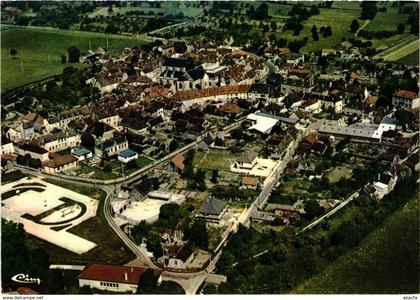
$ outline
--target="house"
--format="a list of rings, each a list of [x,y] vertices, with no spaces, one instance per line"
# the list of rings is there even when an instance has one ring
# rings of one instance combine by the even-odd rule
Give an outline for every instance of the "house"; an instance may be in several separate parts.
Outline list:
[[[67,171],[77,166],[78,159],[72,155],[69,154],[61,156],[62,155],[56,155],[53,159],[48,161],[44,163],[44,171],[47,173],[52,174],[56,174],[62,172]]]
[[[245,110],[237,105],[236,103],[226,103],[219,107],[219,111],[222,113],[227,114],[231,116],[237,116],[241,114]]]
[[[128,150],[128,141],[123,137],[117,137],[110,140],[104,142],[100,144],[95,147],[95,155],[102,158],[105,154],[109,157],[116,155],[126,150]]]
[[[37,139],[38,145],[43,147],[45,149],[50,152],[58,152],[66,149],[71,148],[78,146],[81,142],[81,136],[73,130],[67,130],[66,132],[60,131],[52,133],[42,136]]]
[[[185,170],[185,163],[184,165],[185,157],[181,154],[179,153],[173,157],[169,163],[168,168],[169,166],[170,171],[181,173]]]
[[[251,189],[256,190],[258,186],[258,178],[254,177],[246,176],[242,179],[242,187],[245,189]]]
[[[256,210],[252,212],[251,217],[252,220],[257,222],[271,224],[276,218],[274,214],[274,213],[267,212],[265,211],[260,211]]]
[[[201,207],[198,212],[197,217],[206,220],[206,222],[217,223],[219,223],[223,215],[226,211],[228,206],[227,207],[227,202],[218,199],[213,197],[210,197]]]
[[[86,132],[91,134],[95,136],[96,139],[102,142],[107,140],[112,139],[115,128],[112,127],[106,123],[100,122],[95,122],[89,126],[86,130]]]
[[[97,289],[102,290],[125,293],[136,293],[141,276],[147,269],[143,268],[123,266],[107,265],[104,264],[90,263],[82,271],[78,276],[79,286],[81,287],[86,286]],[[161,272],[158,270],[154,270],[155,274],[159,276],[159,283],[161,279],[160,276]]]
[[[395,107],[399,108],[403,108],[407,110],[411,110],[420,107],[420,97],[414,92],[406,90],[400,90],[393,94],[392,101],[392,105]]]
[[[91,151],[85,148],[73,148],[75,149],[71,149],[71,154],[79,160],[77,161],[82,161],[86,159],[90,158],[93,156]]]
[[[208,152],[209,150],[209,146],[203,139],[197,146],[197,150],[205,152]]]
[[[41,128],[45,127],[45,118],[39,115],[40,114],[32,113],[33,112],[26,114],[22,119],[23,122],[28,123],[32,123],[35,131],[40,131],[41,129]]]
[[[47,161],[49,160],[48,155],[48,151],[43,148],[36,145],[30,144],[22,144],[15,148],[17,154],[23,156],[27,155],[28,154],[34,159],[38,159],[42,162]]]
[[[397,180],[398,179],[396,175],[392,174],[389,172],[386,173],[378,174],[378,180],[373,183],[373,187],[375,188],[374,196],[378,199],[382,199],[382,198],[393,190],[396,184]]]
[[[235,166],[235,168],[250,169],[252,169],[255,165],[257,161],[258,154],[254,151],[253,150],[249,150],[245,152],[237,159]]]
[[[15,150],[14,151],[14,146],[12,142],[6,136],[2,135],[1,138],[1,148],[0,155],[9,154],[13,154]]]
[[[247,120],[251,121],[253,125],[247,129],[250,130],[254,130],[260,133],[265,134],[269,134],[274,126],[279,122],[278,118],[277,117],[272,115],[266,114],[259,112],[255,112],[257,113],[252,113],[247,116]]]
[[[122,151],[118,156],[118,160],[126,164],[131,161],[138,159],[138,153],[129,149],[128,150]]]
[[[186,269],[188,264],[194,259],[193,251],[193,247],[191,242],[188,242],[182,246],[177,252],[175,257],[173,258],[169,258],[166,265],[167,268],[176,269]]]

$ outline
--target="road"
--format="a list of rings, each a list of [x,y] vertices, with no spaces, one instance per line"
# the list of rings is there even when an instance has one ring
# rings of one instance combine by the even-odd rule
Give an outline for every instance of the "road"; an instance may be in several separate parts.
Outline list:
[[[361,190],[359,190],[353,194],[348,198],[333,209],[326,214],[316,220],[300,230],[298,233],[301,233],[307,230],[312,228],[321,222],[326,218],[330,217],[331,216],[340,210],[353,200],[359,196],[359,191]]]

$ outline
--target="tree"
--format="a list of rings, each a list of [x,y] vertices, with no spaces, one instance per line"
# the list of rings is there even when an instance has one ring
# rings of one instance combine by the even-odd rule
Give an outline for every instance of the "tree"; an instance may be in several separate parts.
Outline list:
[[[186,52],[187,51],[187,47],[185,43],[183,42],[178,41],[174,43],[174,49],[176,53],[182,54]]]
[[[64,64],[67,62],[67,59],[66,55],[62,54],[61,55],[61,63]]]
[[[323,33],[323,37],[327,37],[332,35],[332,30],[330,26],[327,26],[324,31]]]
[[[353,20],[350,26],[350,30],[352,33],[356,33],[360,26],[358,21],[356,20],[358,19],[353,19]]]
[[[140,277],[139,279],[138,286],[136,293],[139,294],[156,294],[156,290],[158,289],[158,283],[157,285],[158,278],[155,274],[153,270],[154,269],[147,269]]]
[[[179,145],[177,141],[176,140],[172,140],[169,145],[169,152],[172,152],[176,150],[177,148],[178,150]]]
[[[10,50],[10,54],[14,60],[15,59],[16,59],[17,54],[18,54],[17,50],[13,49]]]
[[[313,40],[316,41],[319,39],[316,25],[313,25],[312,29],[311,30]]]
[[[92,149],[95,147],[95,140],[92,134],[85,132],[81,135],[81,145],[87,148]]]
[[[81,53],[80,54],[80,49],[75,46],[72,46],[68,48],[68,59],[69,63],[74,63],[79,62],[79,60]]]
[[[271,22],[270,26],[272,31],[276,31],[277,29],[277,23],[275,21],[271,21]]]
[[[399,34],[403,34],[405,30],[405,28],[404,24],[400,23],[397,27],[397,33]]]
[[[153,253],[154,257],[156,257],[157,258],[162,256],[163,254],[163,252],[161,244],[162,239],[159,233],[154,231],[150,231],[148,236],[147,239],[147,249],[151,252]]]
[[[306,215],[308,219],[312,219],[322,214],[323,210],[319,205],[318,201],[311,199],[306,202],[305,205],[304,209],[306,213]]]
[[[113,11],[112,5],[111,4],[108,8],[107,13],[108,11],[108,14],[112,13]]]
[[[211,180],[211,182],[215,184],[216,183],[218,182],[217,177],[218,179],[218,170],[216,169],[212,171]]]
[[[207,231],[206,224],[203,220],[199,219],[195,221],[191,227],[190,232],[190,240],[197,246],[202,248],[203,249],[207,249],[209,241],[208,233]]]

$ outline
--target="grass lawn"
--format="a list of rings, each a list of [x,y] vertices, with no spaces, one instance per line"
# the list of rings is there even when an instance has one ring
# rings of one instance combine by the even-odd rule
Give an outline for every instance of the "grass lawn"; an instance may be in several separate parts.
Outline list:
[[[384,60],[395,61],[397,61],[402,58],[414,52],[418,52],[419,48],[419,39],[416,39],[405,45],[401,45],[399,49],[395,49],[393,52],[383,56]]]
[[[281,184],[280,188],[281,188],[284,193],[293,195],[301,193],[308,193],[308,190],[311,188],[312,184],[310,181],[296,178],[292,178]]]
[[[52,262],[63,263],[67,262],[72,263],[86,263],[95,261],[112,264],[124,264],[133,259],[134,255],[125,246],[119,238],[114,234],[113,230],[109,227],[103,214],[103,205],[105,197],[105,193],[99,189],[87,187],[76,184],[61,183],[53,180],[45,180],[51,183],[61,186],[93,198],[100,201],[98,207],[97,216],[89,219],[67,231],[87,239],[97,244],[97,246],[88,252],[81,255],[74,253],[28,234],[26,238],[29,243],[35,246],[39,246],[45,249],[50,256]]]
[[[206,153],[197,151],[194,155],[193,164],[194,168],[202,168],[208,170],[212,170],[217,169],[220,171],[230,172],[230,164],[236,160],[237,158],[235,155],[226,153],[218,152],[212,152]]]
[[[408,55],[401,58],[397,61],[398,63],[407,64],[412,64],[416,65],[419,64],[419,51],[414,51]]]
[[[401,23],[405,24],[406,21],[409,15],[407,14],[402,14],[398,13],[398,7],[392,7],[390,2],[388,5],[379,5],[387,7],[387,12],[377,12],[373,20],[372,19],[364,29],[368,31],[380,31],[384,30],[395,31],[397,30],[397,26]],[[409,31],[409,25],[404,25],[407,27],[406,31]]]
[[[360,246],[339,258],[321,273],[307,281],[291,293],[308,294],[393,294],[397,293],[406,294],[419,294],[419,262],[418,258],[419,248],[419,220],[418,216],[419,204],[416,192],[407,205],[388,218],[383,226],[374,231],[363,240]]]
[[[339,166],[330,171],[326,175],[328,179],[331,183],[333,183],[337,182],[342,178],[350,179],[352,176],[352,170],[349,168],[343,166]]]
[[[92,51],[99,47],[106,47],[106,40],[108,37],[109,45],[109,49],[111,53],[119,53],[124,47],[132,47],[145,42],[129,37],[74,31],[69,31],[57,29],[27,28],[2,26],[1,33],[1,63],[2,67],[1,78],[1,83],[2,91],[38,80],[56,74],[62,73],[63,67],[72,65],[75,66],[81,66],[81,64],[62,64],[60,55],[64,53],[67,57],[67,49],[71,46],[77,46],[83,52],[89,51],[89,43],[91,41]],[[10,55],[11,48],[17,50],[18,54],[16,59],[12,59]],[[23,63],[24,72],[20,69]],[[48,53],[50,56],[50,64],[48,61]]]
[[[138,3],[136,7],[132,6],[128,6],[119,8],[114,6],[111,14],[108,13],[108,7],[102,7],[97,9],[88,15],[89,17],[115,15],[118,13],[122,14],[126,12],[133,11],[142,11],[147,15],[149,11],[153,11],[155,14],[150,16],[153,17],[158,13],[170,14],[174,15],[178,14],[182,12],[186,17],[195,17],[202,13],[203,9],[199,8],[192,7],[189,2],[173,2],[170,1],[166,2],[161,2],[161,7],[159,8],[150,7],[147,3]]]
[[[403,47],[410,44],[414,41],[418,39],[418,37],[414,35],[407,35],[398,40],[399,39],[392,40],[391,44],[387,43],[387,48],[376,55],[374,56],[377,57],[384,57],[390,55],[395,52],[399,52]],[[378,46],[381,47],[379,44],[374,44],[374,46]],[[396,36],[392,37],[395,38]]]

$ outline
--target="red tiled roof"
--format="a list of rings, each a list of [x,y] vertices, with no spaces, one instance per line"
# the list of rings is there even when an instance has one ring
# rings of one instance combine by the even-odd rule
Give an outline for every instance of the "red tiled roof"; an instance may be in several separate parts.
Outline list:
[[[55,158],[51,160],[46,162],[44,166],[55,168],[66,165],[73,162],[77,161],[78,159],[73,156],[69,154],[63,156],[59,156],[53,157]]]
[[[185,161],[185,159],[183,155],[181,154],[177,154],[177,155],[173,157],[171,161],[176,167],[182,171],[185,169],[184,159]]]
[[[38,293],[27,287],[20,287],[15,291],[20,295],[38,295]]]
[[[220,107],[219,110],[222,112],[232,113],[236,114],[244,111],[245,110],[237,105],[238,104],[232,103],[226,103]]]
[[[417,94],[411,91],[405,90],[399,90],[398,92],[394,93],[394,96],[403,98],[412,99],[416,99],[418,97]]]
[[[140,277],[147,269],[140,268],[136,267],[132,267],[109,265],[91,263],[86,266],[80,274],[78,278],[81,279],[93,280],[114,282],[121,283],[138,284]]]
[[[192,90],[180,91],[175,94],[172,98],[172,100],[177,101],[181,101],[198,98],[229,94],[238,93],[244,93],[249,91],[250,85],[236,85],[232,86],[215,87],[202,90]]]

